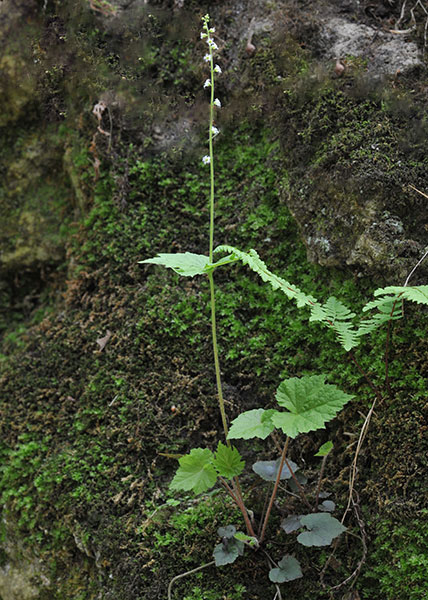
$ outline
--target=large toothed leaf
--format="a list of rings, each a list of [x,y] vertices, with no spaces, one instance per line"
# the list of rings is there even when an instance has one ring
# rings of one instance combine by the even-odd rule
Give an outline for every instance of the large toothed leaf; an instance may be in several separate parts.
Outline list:
[[[212,464],[221,476],[227,479],[231,479],[239,475],[242,471],[245,465],[244,461],[242,461],[240,453],[236,448],[227,446],[219,442]]]
[[[283,381],[278,388],[276,397],[279,405],[285,408],[290,412],[276,411],[271,415],[271,420],[275,427],[281,428],[285,434],[294,439],[298,434],[323,428],[327,422],[334,418],[339,411],[353,397],[343,392],[334,385],[324,383],[326,375],[316,375],[314,376],[305,376],[301,378],[293,378]]]
[[[296,558],[290,555],[285,555],[282,559],[278,564],[278,568],[274,568],[270,570],[269,574],[269,578],[272,582],[277,583],[282,583],[300,578],[303,576],[300,566],[300,564]]]
[[[187,491],[192,490],[197,494],[204,492],[213,487],[217,480],[217,474],[212,464],[213,457],[212,453],[209,449],[193,448],[189,454],[184,456],[179,459],[179,467],[169,487],[174,490],[183,490]]]
[[[228,436],[229,439],[250,439],[256,437],[263,439],[265,439],[275,428],[271,420],[272,414],[276,412],[272,409],[268,410],[260,409],[254,409],[244,412],[232,421]]]
[[[202,255],[187,252],[185,253],[170,254],[166,253],[160,253],[155,257],[138,262],[145,264],[157,264],[172,269],[179,274],[183,276],[193,276],[207,273],[206,272],[206,268],[209,263],[209,257]]]
[[[347,529],[336,519],[326,512],[322,513],[318,513],[306,515],[300,519],[301,525],[306,527],[309,530],[300,534],[297,538],[298,542],[305,546],[325,546],[330,545],[333,539],[337,537]]]

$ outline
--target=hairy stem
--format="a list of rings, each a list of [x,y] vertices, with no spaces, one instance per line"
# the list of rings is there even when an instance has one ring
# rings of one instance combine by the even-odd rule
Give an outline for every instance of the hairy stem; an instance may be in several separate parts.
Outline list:
[[[248,514],[247,510],[240,494],[241,493],[234,493],[225,479],[221,477],[219,477],[220,482],[229,494],[236,504],[241,511],[244,519],[247,530],[248,535],[256,538],[256,536]]]
[[[281,476],[283,466],[285,461],[289,443],[290,439],[289,436],[287,436],[282,453],[279,467],[273,490],[271,496],[269,504],[264,518],[263,525],[259,542],[261,544],[263,541],[265,534],[270,515],[277,492]]]

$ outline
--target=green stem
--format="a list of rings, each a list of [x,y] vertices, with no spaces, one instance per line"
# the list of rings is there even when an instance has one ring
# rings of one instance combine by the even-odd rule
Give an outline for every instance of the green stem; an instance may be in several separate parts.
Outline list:
[[[214,196],[215,192],[214,181],[214,163],[213,140],[214,100],[214,66],[213,55],[211,46],[209,46],[211,81],[211,93],[209,123],[209,145],[210,167],[210,216],[209,239],[209,259],[211,264],[213,262],[214,218]],[[215,292],[213,276],[212,271],[208,276],[210,288],[211,320],[212,340],[218,397],[218,398],[224,433],[226,438],[226,444],[230,447],[230,441],[227,440],[228,430],[222,387],[216,330]],[[210,33],[207,21],[205,24],[208,40],[210,40]]]
[[[220,411],[222,420],[223,428],[226,439],[226,443],[230,447],[230,442],[227,438],[228,434],[228,428],[225,409],[221,378],[219,358],[218,351],[216,329],[215,295],[213,276],[210,272],[208,276],[210,286],[211,306],[211,316],[212,338],[213,351],[218,397]]]
[[[214,197],[215,193],[214,174],[214,164],[213,141],[213,134],[212,130],[214,117],[214,69],[212,52],[210,47],[211,86],[210,114],[209,121],[209,144],[210,166],[210,221],[209,244],[209,255],[210,263],[214,262],[213,261],[214,231]]]

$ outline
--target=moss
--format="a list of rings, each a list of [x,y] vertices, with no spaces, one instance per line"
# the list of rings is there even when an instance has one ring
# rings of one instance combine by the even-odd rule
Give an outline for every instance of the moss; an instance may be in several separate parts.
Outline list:
[[[428,586],[426,578],[427,562],[426,550],[428,538],[428,530],[425,517],[427,511],[423,510],[419,519],[410,519],[403,525],[391,520],[383,520],[375,526],[376,537],[371,557],[372,567],[363,574],[363,593],[362,598],[367,598],[391,600],[405,596],[412,600],[416,600],[426,595],[428,591]]]

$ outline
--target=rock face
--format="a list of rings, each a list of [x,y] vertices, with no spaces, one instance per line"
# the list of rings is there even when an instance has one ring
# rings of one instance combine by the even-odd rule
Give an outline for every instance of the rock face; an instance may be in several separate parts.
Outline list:
[[[37,600],[44,588],[49,587],[50,583],[49,579],[45,576],[42,566],[38,560],[30,555],[28,549],[24,548],[22,541],[16,530],[16,524],[9,521],[3,516],[2,530],[3,534],[2,539],[0,570],[0,597],[4,600]]]
[[[367,276],[373,285],[401,284],[426,249],[428,225],[426,198],[428,187],[426,74],[423,50],[424,21],[419,18],[409,37],[389,31],[400,17],[398,3],[349,0],[295,0],[204,3],[191,0],[0,0],[0,335],[6,334],[0,350],[0,506],[5,521],[0,529],[0,600],[164,599],[169,580],[189,568],[189,559],[209,562],[220,519],[237,518],[213,495],[195,503],[186,498],[170,498],[166,491],[174,466],[169,458],[187,452],[190,446],[213,447],[219,427],[202,283],[189,279],[176,285],[169,272],[155,275],[137,262],[158,252],[206,251],[208,170],[201,164],[207,141],[206,65],[199,33],[201,16],[211,9],[222,72],[215,87],[223,107],[214,115],[221,134],[215,140],[218,198],[216,239],[243,248],[255,247],[274,272],[283,272],[328,297],[346,287],[356,304],[363,303],[360,276]],[[226,395],[232,418],[244,407],[270,403],[280,370],[298,376],[318,365],[345,379],[350,371],[336,372],[337,353],[327,357],[322,334],[312,334],[305,319],[245,274],[235,284],[223,274],[219,326],[224,338]],[[368,507],[387,508],[401,524],[405,507],[418,518],[427,503],[417,484],[427,458],[424,432],[426,348],[411,333],[396,351],[400,381],[394,388],[396,406],[383,421],[383,406],[376,415],[379,436],[371,441],[371,461],[362,453],[360,471]],[[270,597],[265,568],[256,560],[238,565],[231,575],[207,574],[213,597]],[[336,454],[329,475],[346,505],[343,473],[350,461],[348,430],[357,440],[360,404],[338,423]],[[320,600],[324,597],[308,561],[306,588],[291,588],[293,598]],[[293,450],[314,469],[315,442],[308,438]],[[373,576],[368,576],[364,595],[377,600],[406,596],[380,587],[371,595]],[[372,400],[354,372],[348,379],[364,405]],[[348,548],[339,550],[338,572],[344,577],[352,559]],[[400,408],[406,408],[406,445],[401,444]],[[384,368],[364,357],[382,385]],[[426,281],[427,267],[422,264],[412,281]],[[188,597],[192,591],[182,585],[176,597]],[[416,347],[414,363],[408,363],[409,346]],[[401,27],[412,26],[410,13],[405,13]],[[391,430],[395,437],[394,452],[387,447]],[[200,530],[204,541],[195,543],[194,530]],[[388,465],[383,465],[383,452],[390,452]]]
[[[379,78],[385,75],[394,76],[398,74],[402,74],[423,66],[421,54],[417,45],[402,35],[380,30],[379,27],[370,27],[364,24],[352,22],[342,18],[333,18],[323,21],[320,43],[326,57],[332,59],[346,59],[347,56],[360,57],[367,61],[367,72],[371,77]]]

